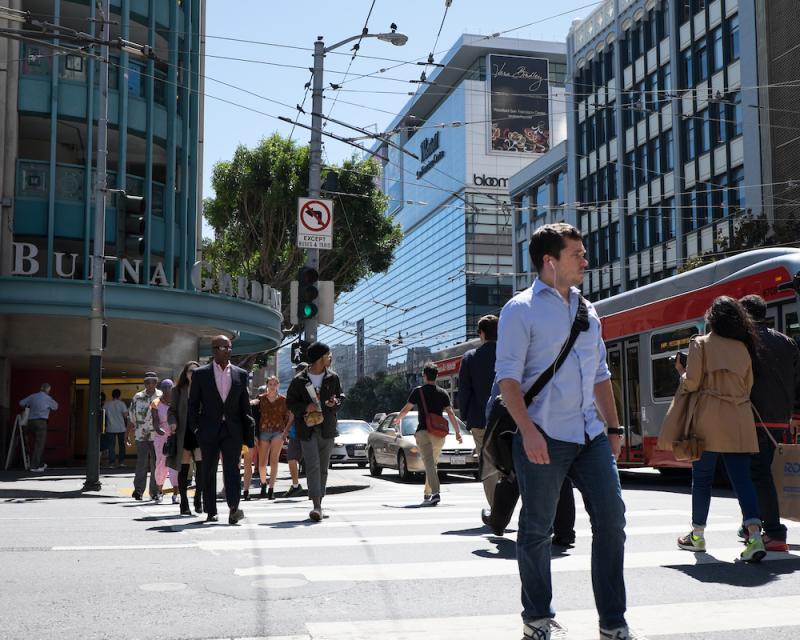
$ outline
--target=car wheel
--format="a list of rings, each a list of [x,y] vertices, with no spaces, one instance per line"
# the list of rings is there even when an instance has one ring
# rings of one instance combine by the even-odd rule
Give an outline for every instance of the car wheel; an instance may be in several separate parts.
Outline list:
[[[377,464],[374,454],[373,450],[370,449],[368,455],[368,461],[369,465],[370,475],[377,477],[381,475],[383,468]]]
[[[405,454],[401,451],[398,455],[398,472],[401,482],[410,482],[412,478],[412,474],[408,470],[407,462]]]

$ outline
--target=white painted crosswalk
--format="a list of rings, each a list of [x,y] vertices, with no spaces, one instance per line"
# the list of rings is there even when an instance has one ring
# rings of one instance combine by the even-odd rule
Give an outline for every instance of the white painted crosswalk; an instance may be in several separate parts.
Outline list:
[[[437,508],[419,508],[419,486],[380,484],[381,492],[366,490],[326,498],[328,518],[318,525],[308,519],[309,501],[300,498],[273,501],[257,500],[242,504],[247,516],[242,525],[202,524],[195,518],[177,518],[169,506],[145,504],[138,508],[150,525],[172,534],[169,541],[150,544],[53,547],[56,552],[165,549],[190,550],[225,558],[231,580],[242,587],[270,594],[289,588],[300,592],[382,594],[342,620],[334,606],[319,614],[312,608],[294,611],[307,617],[294,635],[263,635],[258,640],[391,640],[514,639],[520,637],[518,566],[513,552],[517,516],[502,540],[481,527],[479,513],[485,503],[478,483],[449,486]],[[694,554],[675,548],[675,537],[686,532],[690,517],[690,495],[671,494],[665,507],[633,492],[628,493],[626,567],[629,596],[628,623],[647,637],[722,635],[749,630],[761,630],[794,628],[800,634],[800,584],[790,576],[800,569],[800,546],[785,553],[770,553],[758,567],[736,562],[742,547],[737,545],[738,509],[734,499],[715,500],[707,529],[708,553]],[[597,638],[597,615],[590,596],[591,532],[588,516],[578,501],[575,548],[552,556],[554,592],[570,603],[558,609],[557,619],[573,640]],[[418,611],[395,605],[396,593],[409,592],[439,594],[441,605]],[[493,598],[500,604],[491,612],[470,605],[463,595],[466,590],[473,599]],[[800,537],[800,523],[788,522],[791,538]],[[728,598],[713,596],[717,583]]]

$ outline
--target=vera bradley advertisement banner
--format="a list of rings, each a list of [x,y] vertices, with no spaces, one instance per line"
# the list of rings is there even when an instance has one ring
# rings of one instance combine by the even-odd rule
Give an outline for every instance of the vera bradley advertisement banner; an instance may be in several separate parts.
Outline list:
[[[548,59],[500,55],[489,55],[487,74],[489,84],[490,102],[491,151],[519,152],[540,154],[550,150],[549,85]]]

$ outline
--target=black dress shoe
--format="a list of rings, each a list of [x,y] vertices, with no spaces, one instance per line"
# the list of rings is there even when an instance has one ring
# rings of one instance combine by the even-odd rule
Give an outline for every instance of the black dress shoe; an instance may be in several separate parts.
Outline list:
[[[556,546],[564,547],[566,548],[573,547],[575,542],[575,536],[560,536],[554,535],[552,539],[552,544]]]
[[[505,528],[500,528],[492,522],[491,517],[491,510],[485,508],[481,510],[481,519],[484,525],[488,527],[492,532],[496,536],[503,536],[505,532]]]
[[[250,496],[249,491],[244,491],[243,493],[243,497],[244,501],[250,501]]]
[[[219,519],[217,514],[208,514],[206,520],[204,521],[209,522],[218,522]]]
[[[132,494],[132,498],[135,500],[140,501],[143,499],[142,494],[137,491],[134,491]]]
[[[230,525],[235,525],[244,518],[244,512],[240,509],[231,510],[228,521]]]
[[[195,512],[199,514],[203,513],[202,500],[202,499],[196,496],[194,499],[194,506]]]

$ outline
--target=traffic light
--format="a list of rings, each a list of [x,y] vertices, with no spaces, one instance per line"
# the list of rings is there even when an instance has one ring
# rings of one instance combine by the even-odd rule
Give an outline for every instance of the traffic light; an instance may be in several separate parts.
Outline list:
[[[291,362],[294,364],[298,364],[304,360],[309,343],[306,341],[299,338],[296,342],[292,343],[291,348]]]
[[[317,301],[319,294],[318,286],[319,274],[317,270],[311,267],[303,267],[299,269],[298,277],[297,316],[300,323],[316,317],[318,312]]]
[[[142,256],[145,252],[145,232],[146,220],[145,215],[146,209],[145,198],[138,196],[134,196],[126,194],[122,194],[120,198],[120,205],[124,213],[125,227],[125,251],[128,256]]]

